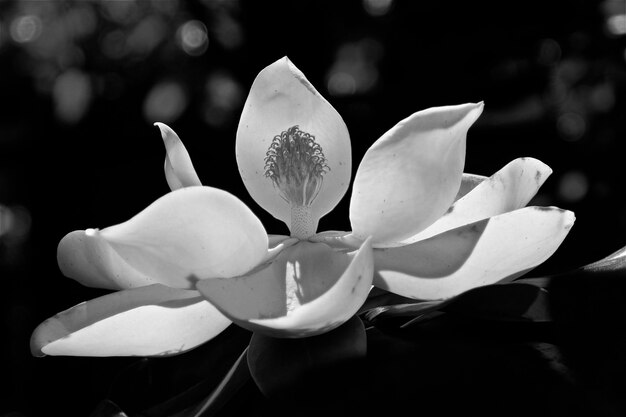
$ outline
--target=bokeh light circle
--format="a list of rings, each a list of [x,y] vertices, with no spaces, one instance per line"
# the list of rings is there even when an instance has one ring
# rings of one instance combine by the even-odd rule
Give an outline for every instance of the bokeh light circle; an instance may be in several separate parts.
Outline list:
[[[178,35],[180,46],[183,50],[183,51],[189,55],[194,56],[202,55],[208,48],[209,40],[206,26],[200,20],[190,20],[186,22],[179,28]]]

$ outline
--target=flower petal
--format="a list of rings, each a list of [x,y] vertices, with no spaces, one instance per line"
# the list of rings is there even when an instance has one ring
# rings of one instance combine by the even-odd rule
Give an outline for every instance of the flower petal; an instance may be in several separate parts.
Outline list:
[[[73,232],[64,237],[59,245],[57,254],[59,266],[64,274],[88,286],[115,289],[122,289],[158,283],[180,288],[193,288],[198,277],[228,277],[244,274],[266,258],[268,250],[268,237],[259,219],[238,199],[225,191],[208,187],[187,187],[166,194],[128,221],[102,230],[91,229]]]
[[[270,249],[275,247],[286,240],[289,239],[289,236],[283,235],[279,235],[269,234],[268,237],[268,248]]]
[[[461,184],[454,201],[458,200],[464,196],[472,190],[482,182],[488,178],[480,175],[471,174],[467,173],[463,173]]]
[[[191,349],[215,337],[229,325],[230,321],[220,313],[196,291],[175,289],[157,284],[144,287],[116,292],[79,304],[50,318],[39,325],[35,330],[31,339],[31,350],[34,356],[55,355],[84,356],[158,356],[178,354]]]
[[[400,122],[374,143],[366,153],[356,173],[350,204],[350,217],[353,233],[358,239],[372,236],[375,247],[405,239],[428,227],[449,208],[460,187],[464,164],[466,135],[469,128],[482,112],[483,103],[433,108],[418,112]]]
[[[166,148],[166,155],[164,167],[167,182],[172,191],[184,187],[202,185],[196,173],[188,153],[182,142],[176,133],[169,126],[158,122],[153,124],[159,128]]]
[[[358,251],[350,253],[335,252],[326,245],[321,243],[301,242],[284,250],[274,262],[245,276],[227,279],[212,279],[202,280],[197,283],[198,290],[229,318],[243,327],[275,337],[304,337],[327,332],[343,323],[356,313],[365,300],[370,289],[373,268],[371,244],[368,238]]]
[[[285,57],[275,62],[260,72],[254,82],[244,107],[237,131],[236,152],[239,170],[247,190],[259,205],[289,226],[291,222],[291,205],[281,198],[273,184],[272,180],[265,175],[265,158],[274,137],[293,126],[298,125],[301,130],[314,136],[316,143],[320,145],[329,168],[323,177],[322,187],[311,206],[312,216],[315,222],[335,207],[348,188],[351,172],[351,154],[349,134],[344,121],[334,108],[322,97],[300,71]]]
[[[562,242],[572,226],[575,218],[572,212],[556,208],[527,207],[450,230],[425,240],[401,247],[374,250],[375,268],[374,285],[404,296],[424,300],[446,299],[475,287],[513,279],[527,272],[550,257]]]
[[[480,220],[524,207],[533,197],[552,171],[545,163],[533,158],[520,158],[511,162],[485,181],[483,181],[463,197],[456,201],[444,215],[428,228],[404,241],[402,243],[411,243],[422,240],[451,229]]]

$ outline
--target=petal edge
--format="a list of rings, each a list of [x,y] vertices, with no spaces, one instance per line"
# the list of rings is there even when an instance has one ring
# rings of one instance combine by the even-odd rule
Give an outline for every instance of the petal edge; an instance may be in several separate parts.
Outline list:
[[[275,136],[296,125],[303,131],[315,136],[315,142],[322,148],[329,170],[323,177],[323,185],[311,206],[313,220],[316,225],[320,218],[333,209],[348,189],[351,173],[351,155],[350,140],[347,128],[342,118],[332,106],[313,86],[304,75],[288,58],[284,57],[271,64],[260,72],[254,81],[243,109],[236,136],[236,156],[240,174],[249,193],[260,206],[290,227],[291,223],[291,206],[280,197],[270,178],[266,177],[265,157]]]
[[[198,186],[202,185],[200,180],[197,175],[189,155],[178,135],[167,125],[156,121],[153,125],[159,128],[166,150],[166,156],[164,164],[164,169],[168,185],[172,191],[181,188],[191,186]]]
[[[276,263],[246,276],[237,278],[199,281],[197,285],[198,290],[229,318],[243,327],[275,337],[289,337],[294,338],[311,336],[329,331],[345,322],[356,313],[365,300],[370,289],[373,270],[373,259],[370,239],[367,239],[358,251],[351,254],[342,254],[333,251],[324,244],[303,242],[284,251],[285,256],[280,259],[285,267]],[[289,270],[289,262],[296,271],[302,269],[303,280],[296,288],[288,280],[293,276]],[[329,279],[329,272],[343,269],[334,282],[326,282],[321,289],[318,279]],[[316,273],[316,276],[310,276],[307,284],[305,270]],[[290,286],[298,292],[290,292],[287,288]],[[297,298],[293,295],[303,294],[303,299]]]
[[[482,112],[483,102],[432,108],[415,113],[397,124],[372,145],[363,158],[356,173],[350,203],[350,219],[354,236],[362,240],[372,235],[374,247],[378,247],[398,242],[419,232],[434,222],[450,207],[460,187],[464,167],[466,134],[468,130]]]
[[[425,239],[448,230],[483,219],[518,209],[526,206],[552,172],[549,166],[534,158],[519,158],[512,161],[499,170],[493,175],[479,184],[452,205],[445,214],[429,227],[416,235],[407,239],[402,243],[410,243]]]
[[[424,300],[446,299],[476,287],[514,279],[534,268],[552,255],[564,240],[573,225],[575,218],[572,212],[552,207],[528,207],[466,225],[406,246],[375,250],[374,254],[376,270],[374,276],[374,285],[406,297]]]
[[[178,288],[193,288],[198,277],[221,277],[236,276],[245,273],[264,260],[268,252],[268,237],[260,221],[245,204],[228,192],[210,187],[186,187],[166,194],[128,221],[100,230],[92,229],[70,233],[59,244],[58,261],[63,273],[87,286],[120,289],[159,283]]]
[[[167,356],[184,352],[209,340],[225,329],[231,323],[196,291],[173,289],[158,284],[144,287],[112,293],[77,305],[50,318],[39,325],[35,330],[31,338],[31,350],[34,356],[56,355],[69,356]]]

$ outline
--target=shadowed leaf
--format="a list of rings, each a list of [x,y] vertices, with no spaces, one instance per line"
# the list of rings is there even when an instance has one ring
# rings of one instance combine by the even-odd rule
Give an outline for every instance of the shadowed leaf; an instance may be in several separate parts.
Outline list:
[[[255,333],[252,338],[248,353],[248,363],[253,378],[262,393],[270,398],[278,398],[290,401],[310,400],[319,395],[327,399],[335,395],[340,387],[349,382],[349,373],[343,372],[366,355],[367,345],[365,329],[359,317],[354,317],[334,330],[321,335],[299,339],[279,339]]]

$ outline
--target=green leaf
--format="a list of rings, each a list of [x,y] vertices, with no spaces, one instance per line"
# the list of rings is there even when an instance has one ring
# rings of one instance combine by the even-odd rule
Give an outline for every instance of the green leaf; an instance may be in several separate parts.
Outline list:
[[[382,306],[371,309],[364,314],[365,318],[376,326],[379,320],[402,317],[413,318],[408,322],[404,323],[401,327],[405,327],[434,318],[444,312],[462,315],[466,318],[472,318],[505,322],[547,322],[551,320],[548,293],[546,289],[529,284],[519,283],[511,283],[509,284],[500,284],[476,288],[446,301],[430,301]]]
[[[494,285],[473,289],[459,296],[452,302],[443,307],[443,311],[473,316],[477,318],[500,321],[521,321],[546,322],[552,319],[549,307],[549,294],[546,289],[529,284],[513,282],[509,284]]]
[[[322,401],[340,393],[349,385],[350,374],[349,369],[365,357],[367,349],[366,333],[363,324],[356,316],[334,330],[321,335],[298,339],[279,339],[256,333],[252,337],[248,352],[248,364],[253,378],[262,393],[268,397],[289,401]]]
[[[405,303],[382,306],[372,308],[365,312],[364,316],[367,320],[372,322],[381,317],[410,317],[417,318],[442,308],[446,302],[440,301],[422,301],[424,302],[410,303]]]
[[[206,417],[214,415],[221,409],[250,378],[250,374],[246,359],[248,349],[246,348],[216,388],[206,399],[196,406],[181,414],[180,417],[186,416],[191,417],[198,417],[202,416]]]
[[[149,417],[171,417],[181,412],[190,412],[205,403],[210,396],[224,383],[241,353],[248,346],[251,334],[238,326],[231,326],[214,339],[181,355],[164,358],[144,358],[136,361],[119,373],[111,384],[107,398],[115,403],[132,416],[139,415]],[[245,373],[247,373],[247,366],[243,360]],[[234,392],[222,389],[226,394]]]

